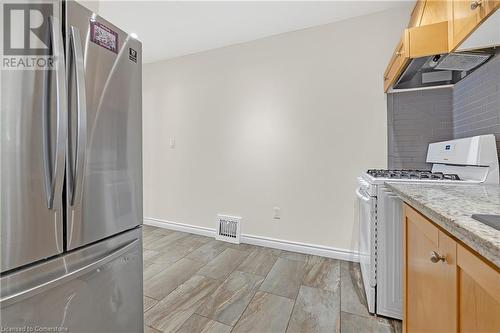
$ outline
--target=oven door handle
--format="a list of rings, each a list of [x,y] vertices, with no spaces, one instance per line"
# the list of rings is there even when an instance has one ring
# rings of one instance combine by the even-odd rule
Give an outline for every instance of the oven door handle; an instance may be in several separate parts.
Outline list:
[[[362,200],[368,202],[370,199],[369,195],[368,197],[364,196],[361,192],[361,188],[359,188],[361,187],[357,188],[356,193],[357,197]]]

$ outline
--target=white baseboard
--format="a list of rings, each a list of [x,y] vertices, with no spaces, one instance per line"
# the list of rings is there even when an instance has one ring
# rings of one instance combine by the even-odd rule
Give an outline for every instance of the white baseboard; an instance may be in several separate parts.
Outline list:
[[[158,227],[172,230],[190,233],[200,235],[211,237],[215,237],[215,228],[209,228],[180,223],[169,221],[153,218],[148,218],[144,217],[144,224]]]
[[[301,253],[321,256],[336,259],[348,261],[359,262],[359,254],[355,251],[305,243],[277,239],[261,236],[242,234],[241,237],[241,242],[248,244],[261,246],[283,250]],[[215,229],[174,222],[153,218],[144,218],[144,224],[172,230],[184,232],[211,237],[215,237]]]
[[[347,261],[359,262],[359,257],[358,253],[353,251],[318,245],[298,242],[277,239],[261,236],[241,234],[241,242],[244,243],[289,251],[320,256]]]

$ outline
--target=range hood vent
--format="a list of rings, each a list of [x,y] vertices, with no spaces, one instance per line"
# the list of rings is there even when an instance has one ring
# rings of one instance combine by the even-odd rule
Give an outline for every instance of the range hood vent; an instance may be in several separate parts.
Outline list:
[[[475,68],[482,64],[490,58],[491,54],[465,53],[449,53],[443,57],[437,64],[434,68],[437,70],[449,70],[470,71]]]
[[[412,59],[392,88],[393,93],[403,89],[416,89],[440,86],[451,85],[455,84],[467,76],[498,53],[500,57],[500,49],[496,51],[494,47],[489,49],[477,50],[473,52],[465,52],[442,54],[417,58]]]

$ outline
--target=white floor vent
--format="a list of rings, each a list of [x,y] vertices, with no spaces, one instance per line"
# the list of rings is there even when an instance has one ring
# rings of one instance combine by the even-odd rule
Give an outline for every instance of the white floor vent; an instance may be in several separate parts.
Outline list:
[[[241,243],[240,242],[240,227],[241,217],[228,216],[224,215],[217,215],[217,228],[216,239],[219,240],[237,244]]]

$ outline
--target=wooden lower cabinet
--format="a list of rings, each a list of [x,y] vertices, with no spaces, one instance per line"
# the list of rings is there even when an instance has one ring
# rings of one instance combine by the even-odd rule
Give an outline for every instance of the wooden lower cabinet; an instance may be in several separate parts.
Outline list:
[[[500,332],[500,271],[464,246],[410,206],[405,203],[403,224],[404,236],[403,248],[404,254],[404,293],[403,330],[408,333],[421,332]]]
[[[500,273],[481,259],[461,245],[457,245],[458,288],[459,300],[459,332],[500,332]]]
[[[405,299],[404,324],[407,332],[456,332],[456,244],[452,239],[440,231],[417,212],[410,207],[406,205],[404,217],[405,240],[404,245],[406,249],[405,257],[406,261],[405,266]]]

